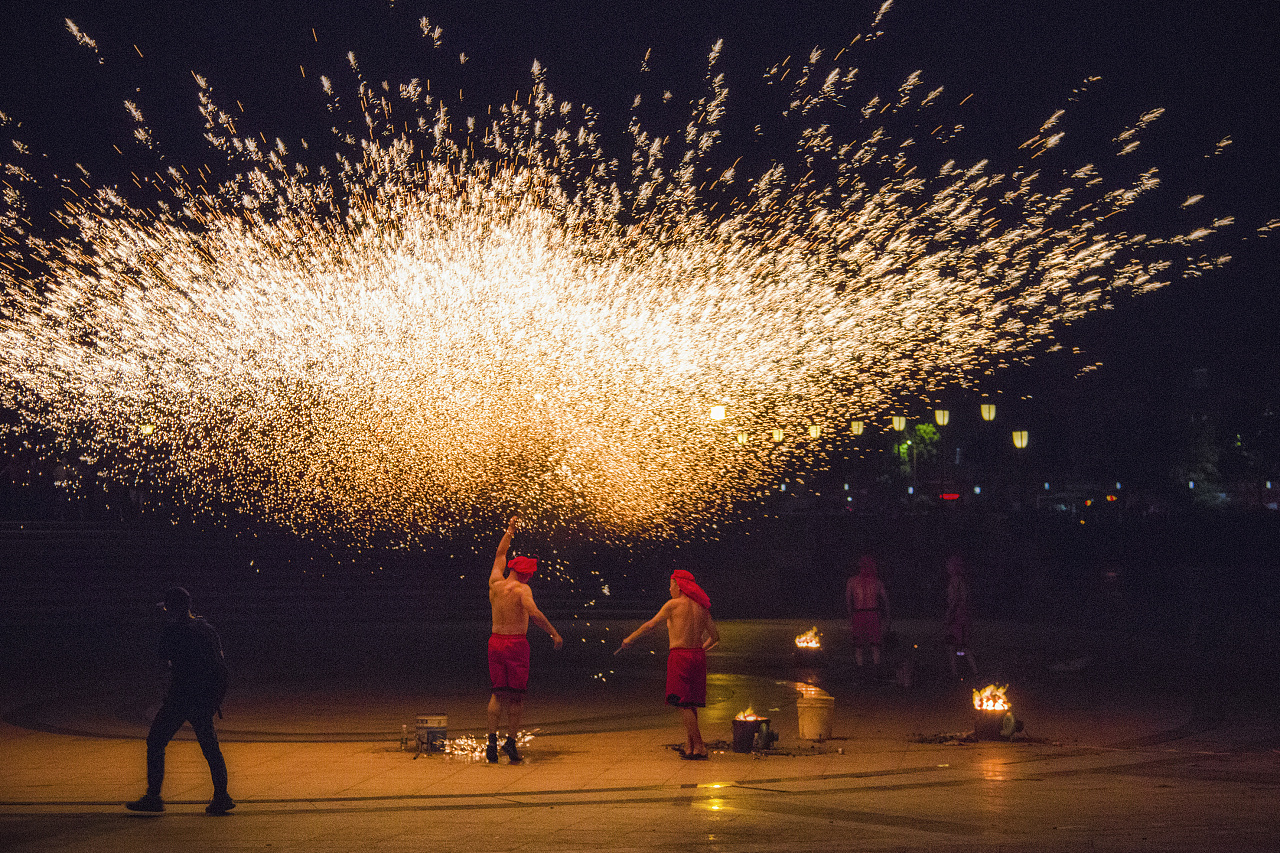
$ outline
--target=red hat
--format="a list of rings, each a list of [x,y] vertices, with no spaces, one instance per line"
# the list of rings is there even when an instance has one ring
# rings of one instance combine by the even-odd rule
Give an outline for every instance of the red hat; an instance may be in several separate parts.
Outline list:
[[[693,574],[685,570],[675,570],[671,576],[675,581],[682,594],[709,610],[710,606],[710,601],[708,596],[695,581]]]
[[[522,581],[527,581],[537,570],[537,557],[517,556],[508,562],[508,569],[516,573]]]

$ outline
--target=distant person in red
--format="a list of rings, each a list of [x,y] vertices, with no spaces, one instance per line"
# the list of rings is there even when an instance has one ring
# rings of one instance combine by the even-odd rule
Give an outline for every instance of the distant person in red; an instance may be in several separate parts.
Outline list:
[[[528,582],[537,569],[536,557],[517,556],[508,563],[506,557],[517,526],[517,517],[513,515],[498,547],[489,579],[489,597],[492,613],[492,629],[488,644],[488,662],[492,685],[492,693],[488,708],[488,740],[486,756],[490,764],[499,762],[497,733],[504,709],[508,725],[508,735],[503,748],[512,763],[522,761],[516,745],[528,680],[530,655],[527,633],[530,618],[551,637],[557,650],[562,647],[562,638],[535,603]]]
[[[953,554],[948,558],[946,566],[948,582],[944,641],[947,647],[950,671],[953,677],[959,677],[957,658],[963,658],[967,663],[970,674],[976,675],[976,662],[969,646],[970,611],[967,586],[964,576],[964,563],[958,555]]]
[[[167,620],[160,640],[160,655],[170,668],[170,684],[168,692],[152,723],[147,739],[147,791],[141,798],[125,805],[132,811],[159,812],[164,810],[161,790],[165,769],[166,746],[185,722],[190,722],[211,773],[214,795],[206,810],[210,814],[224,815],[236,805],[227,793],[228,772],[213,725],[214,714],[221,716],[221,704],[227,688],[228,673],[219,636],[211,624],[190,612],[191,597],[184,588],[174,587],[166,591],[161,607]]]
[[[885,626],[890,618],[887,595],[883,584],[878,577],[875,559],[869,555],[860,557],[858,574],[850,577],[846,587],[846,604],[854,645],[855,662],[858,667],[864,666],[864,649],[870,646],[873,665],[879,666],[881,662],[881,647]]]
[[[708,752],[698,726],[697,709],[706,705],[706,652],[718,644],[719,634],[709,612],[710,599],[699,586],[690,572],[677,569],[670,578],[669,587],[670,598],[655,615],[624,640],[615,654],[619,653],[646,632],[665,622],[669,636],[669,651],[666,686],[666,702],[679,708],[688,740],[681,756],[689,760],[707,760]]]

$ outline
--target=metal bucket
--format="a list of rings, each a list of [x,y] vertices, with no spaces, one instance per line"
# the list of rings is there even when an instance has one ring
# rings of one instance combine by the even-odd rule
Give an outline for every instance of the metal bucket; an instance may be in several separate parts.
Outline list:
[[[832,736],[832,718],[834,706],[834,697],[826,694],[816,696],[803,696],[797,700],[797,707],[799,727],[799,735],[800,739],[820,741],[828,739]]]
[[[733,751],[739,753],[749,753],[753,751],[756,735],[760,732],[762,725],[768,725],[769,718],[757,718],[748,720],[733,719]]]
[[[447,715],[439,714],[429,714],[416,717],[416,739],[418,752],[440,752],[444,751],[447,734]]]

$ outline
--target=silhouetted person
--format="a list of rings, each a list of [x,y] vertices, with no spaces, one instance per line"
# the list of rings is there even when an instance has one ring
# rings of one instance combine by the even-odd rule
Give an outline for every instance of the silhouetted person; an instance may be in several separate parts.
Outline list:
[[[502,748],[513,764],[522,760],[517,748],[517,738],[529,673],[530,653],[527,632],[530,619],[550,635],[557,650],[562,647],[562,638],[535,603],[528,582],[537,568],[536,557],[518,556],[507,563],[506,558],[517,524],[517,517],[513,516],[499,544],[489,579],[489,597],[492,613],[492,631],[488,643],[488,662],[493,690],[487,711],[488,729],[487,760],[491,763],[499,762],[497,735],[502,713],[505,709],[508,725],[508,737]]]
[[[964,578],[964,566],[961,557],[953,554],[948,558],[946,566],[948,577],[947,600],[944,637],[952,677],[959,677],[957,658],[962,657],[967,663],[970,673],[976,675],[976,662],[969,646],[970,640],[970,610],[967,585]]]
[[[164,776],[166,746],[185,722],[190,723],[210,770],[215,795],[205,811],[211,814],[225,814],[235,806],[227,791],[228,773],[213,725],[213,714],[221,715],[221,704],[226,692],[228,676],[219,635],[210,623],[190,612],[191,597],[184,588],[174,587],[166,591],[162,605],[166,623],[160,640],[160,655],[170,668],[170,682],[168,692],[152,723],[147,739],[147,791],[141,798],[126,804],[131,811],[157,812],[164,811],[161,789]]]
[[[719,643],[719,633],[709,613],[710,599],[687,570],[675,570],[669,582],[670,598],[656,615],[623,640],[617,654],[646,632],[665,622],[670,636],[666,686],[666,703],[679,708],[688,740],[681,757],[691,760],[706,760],[709,753],[699,730],[696,708],[705,707],[706,685],[706,652]]]
[[[859,572],[849,578],[846,588],[846,609],[849,617],[854,646],[855,662],[858,667],[864,666],[864,648],[870,646],[873,665],[879,666],[885,625],[889,618],[887,593],[883,584],[878,577],[875,559],[867,554],[859,560]]]

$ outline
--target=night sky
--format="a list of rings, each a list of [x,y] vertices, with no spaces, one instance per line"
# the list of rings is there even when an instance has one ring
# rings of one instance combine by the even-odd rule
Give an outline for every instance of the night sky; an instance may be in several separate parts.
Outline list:
[[[1273,338],[1280,312],[1275,292],[1280,234],[1261,241],[1253,230],[1280,215],[1280,125],[1265,105],[1280,83],[1280,10],[1261,0],[1041,3],[958,0],[899,0],[878,27],[884,35],[856,56],[865,94],[892,92],[910,71],[924,70],[926,85],[944,85],[953,101],[974,94],[957,115],[967,128],[957,154],[991,158],[994,169],[1015,163],[1016,149],[1057,107],[1069,107],[1064,160],[1076,164],[1109,157],[1109,140],[1152,107],[1166,107],[1135,158],[1160,168],[1165,186],[1145,203],[1132,226],[1177,233],[1215,216],[1235,214],[1238,223],[1214,248],[1237,256],[1224,270],[1124,303],[1062,332],[1058,340],[1078,355],[1046,356],[987,390],[1035,394],[1059,421],[1084,405],[1093,419],[1118,406],[1132,419],[1184,386],[1193,368],[1206,368],[1224,404],[1248,413],[1280,400]],[[532,60],[542,61],[556,96],[596,106],[606,129],[623,130],[646,50],[656,81],[684,100],[697,96],[710,44],[724,38],[723,64],[731,89],[727,136],[750,117],[750,85],[762,69],[790,54],[800,60],[816,44],[834,52],[868,29],[877,4],[846,2],[747,4],[739,2],[434,2],[363,0],[255,3],[214,0],[198,3],[97,1],[10,4],[0,36],[0,109],[23,125],[17,134],[64,172],[77,161],[106,183],[117,173],[133,127],[120,102],[136,99],[170,163],[217,160],[203,145],[191,70],[207,77],[220,104],[241,103],[252,127],[283,138],[323,138],[327,121],[317,80],[322,73],[344,80],[347,50],[354,51],[368,80],[401,82],[417,75],[465,92],[468,104],[500,103],[527,88]],[[424,14],[444,29],[444,48],[433,51],[416,24]],[[98,54],[75,44],[62,21],[68,17],[98,42]],[[1079,102],[1069,103],[1073,88],[1091,74],[1102,77]],[[1177,205],[1195,192],[1207,197],[1190,215]],[[1227,135],[1235,141],[1221,157],[1204,157]],[[1101,361],[1104,367],[1075,379],[1081,366]]]

